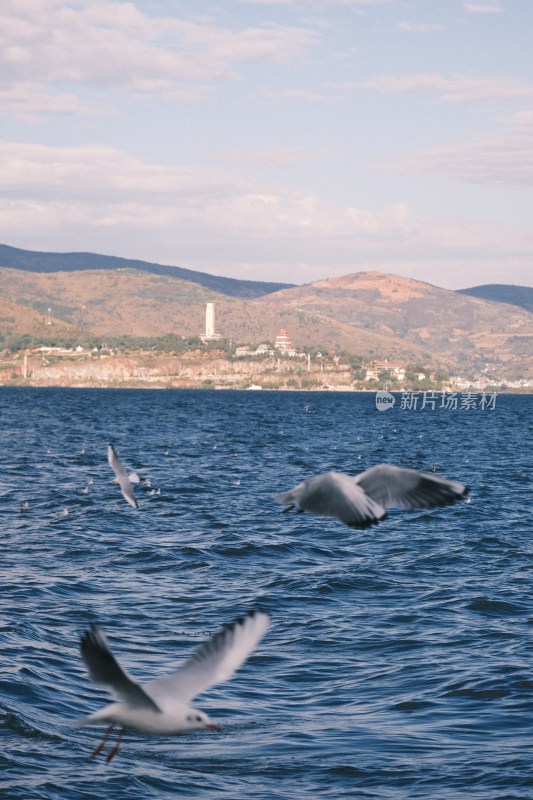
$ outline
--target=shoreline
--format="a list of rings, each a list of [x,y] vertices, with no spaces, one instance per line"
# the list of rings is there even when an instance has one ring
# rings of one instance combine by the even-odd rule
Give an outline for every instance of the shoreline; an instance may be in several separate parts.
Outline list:
[[[380,380],[363,380],[351,363],[344,363],[337,357],[322,356],[316,360],[274,356],[247,359],[226,357],[219,352],[158,353],[149,351],[138,351],[103,354],[73,352],[68,355],[19,351],[15,354],[0,360],[0,386],[83,388],[175,389],[264,391],[371,392],[382,390],[393,392],[476,392],[533,393],[533,385],[528,381],[515,381],[505,377],[472,375],[443,376],[437,379],[428,371],[416,380],[411,379],[400,381],[382,376]]]

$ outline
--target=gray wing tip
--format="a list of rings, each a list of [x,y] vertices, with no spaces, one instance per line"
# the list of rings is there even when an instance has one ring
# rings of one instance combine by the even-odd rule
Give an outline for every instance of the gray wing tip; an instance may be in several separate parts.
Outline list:
[[[109,648],[105,634],[101,628],[95,623],[91,623],[89,629],[82,634],[80,638],[80,648],[83,658],[90,651],[108,652]]]
[[[451,505],[459,499],[466,497],[469,494],[470,490],[469,486],[459,481],[455,480],[445,479],[444,485],[448,491],[442,496],[442,503],[445,505]]]
[[[271,620],[269,614],[260,608],[254,608],[241,615],[231,622],[224,625],[220,632],[224,634],[231,631],[235,630],[237,627],[245,625],[248,620],[253,620],[263,615],[267,620]]]
[[[350,527],[360,529],[367,529],[377,525],[383,521],[387,519],[387,514],[383,513],[380,517],[366,517],[362,519],[354,521],[349,521],[345,523]]]
[[[235,620],[235,624],[244,624],[247,619],[254,619],[261,616],[266,617],[266,619],[270,620],[270,615],[263,609],[259,607],[256,607],[251,609],[247,612],[239,617]]]
[[[249,620],[255,620],[261,617],[263,617],[267,626],[270,622],[270,617],[268,613],[259,608],[254,608],[241,615],[231,622],[224,624],[220,630],[214,636],[211,640],[206,643],[208,645],[213,644],[216,646],[225,640],[228,635],[233,635],[237,628],[243,628]]]

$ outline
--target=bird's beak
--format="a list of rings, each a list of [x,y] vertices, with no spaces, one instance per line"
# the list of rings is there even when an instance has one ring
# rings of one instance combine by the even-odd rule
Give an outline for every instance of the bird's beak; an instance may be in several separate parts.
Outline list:
[[[217,724],[212,722],[208,722],[210,723],[207,723],[207,727],[212,730],[220,732],[221,731],[221,727]]]

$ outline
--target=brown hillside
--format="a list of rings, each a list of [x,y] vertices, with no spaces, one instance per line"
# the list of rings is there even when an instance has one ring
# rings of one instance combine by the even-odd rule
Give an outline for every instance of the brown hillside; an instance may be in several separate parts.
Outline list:
[[[393,275],[364,272],[320,281],[260,298],[253,302],[266,306],[274,305],[280,310],[295,309],[318,315],[324,324],[348,326],[357,342],[377,335],[383,341],[393,342],[398,350],[423,352],[432,356],[432,360],[460,368],[471,367],[482,369],[488,364],[507,367],[517,374],[532,374],[531,358],[532,315],[527,311],[502,303],[496,303],[463,295],[425,283]]]
[[[50,332],[50,326],[47,325],[47,314],[38,312],[30,307],[25,305],[4,299],[0,296],[0,331],[6,333],[18,335],[25,334],[33,336],[41,336]],[[54,331],[62,334],[76,334],[79,330],[68,323],[53,317],[53,325]]]
[[[354,273],[276,292],[253,300],[242,300],[215,293],[189,281],[132,270],[32,273],[0,268],[0,295],[8,305],[2,315],[6,321],[0,325],[3,330],[29,332],[31,326],[43,326],[48,307],[56,321],[54,331],[76,328],[99,335],[159,336],[169,333],[197,335],[204,331],[206,301],[215,302],[217,329],[223,336],[236,342],[272,341],[281,327],[287,328],[296,346],[312,345],[334,351],[347,350],[368,357],[398,358],[446,367],[451,370],[478,369],[493,365],[502,377],[532,377],[531,354],[532,315],[524,309],[471,297],[398,276],[372,272]]]

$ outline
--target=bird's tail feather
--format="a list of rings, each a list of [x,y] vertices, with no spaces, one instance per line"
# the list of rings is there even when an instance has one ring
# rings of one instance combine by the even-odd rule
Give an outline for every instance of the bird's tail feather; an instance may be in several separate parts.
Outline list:
[[[92,724],[90,720],[90,716],[86,716],[86,717],[75,719],[68,722],[69,727],[76,729]]]
[[[102,709],[102,710],[83,717],[71,720],[68,723],[69,727],[74,728],[79,728],[92,725],[98,725],[109,721],[106,709]]]
[[[276,495],[274,497],[279,503],[284,504],[288,504],[293,502],[294,496],[292,490],[288,490],[290,491],[283,492]]]

